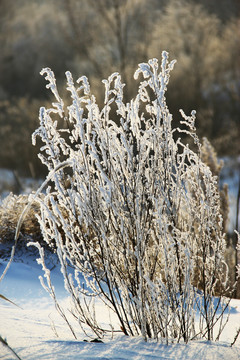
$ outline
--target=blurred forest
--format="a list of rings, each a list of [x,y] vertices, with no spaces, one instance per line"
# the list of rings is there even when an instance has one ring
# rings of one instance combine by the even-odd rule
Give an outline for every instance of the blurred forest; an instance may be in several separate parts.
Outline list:
[[[55,73],[62,98],[66,97],[65,82],[65,71],[70,69],[75,79],[83,75],[87,75],[94,93],[101,104],[104,89],[101,80],[107,77],[114,71],[119,71],[126,85],[125,96],[127,101],[135,94],[136,86],[133,75],[138,63],[147,61],[153,57],[161,59],[161,52],[166,49],[170,54],[170,59],[178,59],[171,77],[167,95],[167,102],[176,122],[180,120],[179,107],[189,114],[192,109],[197,110],[197,127],[199,137],[206,136],[211,142],[220,156],[239,154],[240,123],[240,0],[17,0],[0,0],[0,167],[14,169],[25,175],[43,175],[43,169],[37,157],[38,149],[31,144],[31,135],[38,126],[38,108],[52,101],[51,92],[45,89],[46,83],[39,73],[43,67],[50,67]]]

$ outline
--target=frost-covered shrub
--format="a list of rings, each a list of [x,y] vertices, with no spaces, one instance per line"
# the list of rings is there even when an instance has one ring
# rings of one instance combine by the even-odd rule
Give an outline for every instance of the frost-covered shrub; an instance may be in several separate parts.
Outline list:
[[[103,82],[105,86],[105,100],[102,110],[97,104],[86,77],[79,78],[75,87],[71,73],[66,71],[67,87],[73,103],[66,107],[58,92],[53,72],[48,68],[41,70],[56,100],[51,109],[40,108],[40,126],[33,135],[33,144],[39,136],[43,143],[39,157],[47,167],[53,183],[47,190],[45,198],[40,198],[41,214],[38,218],[44,239],[49,244],[55,242],[67,290],[71,294],[74,306],[72,312],[84,330],[88,327],[98,336],[103,336],[105,331],[98,322],[94,310],[94,299],[100,299],[115,313],[119,321],[119,328],[127,335],[141,335],[145,338],[165,338],[167,344],[170,338],[189,340],[198,337],[212,339],[215,324],[218,329],[216,337],[220,334],[224,325],[223,314],[228,305],[225,295],[228,269],[224,259],[225,242],[222,226],[223,221],[220,209],[220,198],[218,190],[218,180],[201,158],[201,145],[195,132],[195,111],[189,117],[181,110],[181,118],[178,128],[172,128],[172,117],[166,104],[166,91],[174,61],[169,62],[167,53],[163,51],[160,71],[157,59],[140,64],[135,74],[135,79],[142,77],[136,97],[126,104],[123,100],[123,87],[120,75],[116,72]],[[44,264],[43,250],[39,247],[41,255],[40,261],[45,269],[48,285],[44,285],[56,301],[49,273]],[[181,139],[182,134],[194,140],[195,152]],[[58,128],[58,117],[65,119],[66,126]],[[118,117],[118,122],[110,120],[113,114]],[[213,299],[218,288],[218,299]]]

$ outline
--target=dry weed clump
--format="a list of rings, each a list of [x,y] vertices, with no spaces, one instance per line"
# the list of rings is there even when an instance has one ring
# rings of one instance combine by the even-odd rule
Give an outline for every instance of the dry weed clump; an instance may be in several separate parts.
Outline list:
[[[15,232],[19,218],[23,210],[28,203],[28,195],[15,195],[11,193],[1,202],[0,209],[0,243],[7,243],[14,239]],[[35,214],[40,212],[39,205],[35,202],[31,205],[30,209],[25,218],[21,228],[20,241],[23,241],[29,239],[33,241],[41,241],[42,237],[40,227]]]
[[[221,205],[220,208],[220,212],[223,220],[223,224],[222,224],[224,232],[226,233],[227,231],[229,211],[228,185],[226,184],[223,185],[222,189],[220,189],[220,187],[219,180],[221,171],[224,165],[224,162],[218,160],[217,155],[215,149],[206,137],[204,137],[203,142],[201,154],[201,159],[210,169],[213,175],[217,177],[219,190],[220,200]]]

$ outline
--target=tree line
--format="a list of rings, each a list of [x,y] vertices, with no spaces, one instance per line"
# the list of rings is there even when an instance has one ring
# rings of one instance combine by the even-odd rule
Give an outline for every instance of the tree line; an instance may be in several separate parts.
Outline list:
[[[39,149],[33,149],[31,142],[31,135],[38,125],[38,115],[39,107],[51,102],[51,98],[46,97],[45,84],[39,73],[43,67],[50,67],[55,73],[62,96],[66,98],[65,81],[65,71],[70,69],[75,79],[83,75],[88,76],[92,89],[100,104],[104,102],[101,80],[107,78],[113,71],[118,71],[125,85],[125,101],[130,100],[137,89],[132,76],[138,63],[147,62],[149,58],[160,58],[163,50],[168,51],[171,59],[178,59],[169,85],[168,100],[169,108],[176,122],[180,120],[179,107],[189,114],[193,108],[197,111],[198,136],[207,136],[216,149],[219,155],[233,155],[237,153],[240,128],[239,124],[240,98],[240,49],[239,45],[240,25],[239,5],[237,0],[168,0],[55,0],[51,1],[23,0],[16,2],[12,0],[0,0],[0,96],[0,166],[18,170],[29,174],[31,168],[37,176],[44,173],[36,155]]]

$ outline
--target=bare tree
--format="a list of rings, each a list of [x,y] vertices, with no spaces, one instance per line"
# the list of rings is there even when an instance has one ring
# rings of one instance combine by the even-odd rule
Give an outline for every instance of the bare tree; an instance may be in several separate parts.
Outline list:
[[[224,25],[215,14],[209,14],[203,6],[184,0],[179,1],[170,0],[163,11],[159,13],[159,18],[155,25],[154,38],[150,50],[150,56],[158,56],[162,49],[166,49],[179,60],[169,88],[169,105],[176,118],[179,106],[188,111],[194,106],[199,113],[199,124],[198,133],[202,136],[206,136],[211,140],[219,137],[219,141],[214,143],[218,153],[224,152],[227,146],[236,152],[239,129],[237,125],[238,119],[236,115],[239,111],[239,101],[235,101],[239,95],[239,91],[236,79],[239,78],[239,47],[236,43],[239,36],[239,25],[237,19]],[[230,132],[229,128],[235,129]],[[190,71],[194,67],[194,72]],[[229,134],[228,139],[225,134]],[[220,140],[224,136],[223,142]]]
[[[150,43],[151,31],[153,24],[154,12],[150,14],[153,7],[153,1],[147,3],[142,0],[129,1],[111,0],[88,1],[88,2],[72,0],[64,0],[63,5],[64,13],[59,12],[59,17],[64,35],[70,44],[72,44],[76,57],[88,62],[94,71],[94,76],[99,78],[107,76],[108,72],[120,69],[123,82],[128,84],[128,89],[131,89],[130,79],[133,73],[133,66],[136,61],[141,61],[147,58],[147,50]],[[91,79],[93,76],[88,67],[87,72]]]

